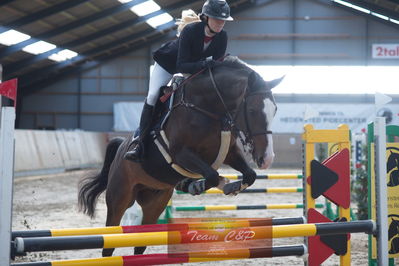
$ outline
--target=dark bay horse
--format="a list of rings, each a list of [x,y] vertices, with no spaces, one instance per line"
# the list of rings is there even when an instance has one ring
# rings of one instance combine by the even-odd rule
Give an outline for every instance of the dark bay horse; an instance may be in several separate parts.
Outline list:
[[[388,187],[392,187],[397,186],[399,185],[399,153],[397,148],[393,147],[386,148],[390,150],[390,153],[387,160],[387,173],[389,173],[390,174],[389,181],[387,184]],[[393,170],[392,172],[390,171]]]
[[[259,168],[268,168],[274,157],[270,127],[277,108],[271,91],[282,79],[266,82],[255,72],[244,63],[235,57],[227,57],[225,61],[212,70],[208,70],[192,79],[181,89],[176,92],[171,112],[164,128],[168,141],[170,159],[176,164],[189,171],[201,175],[202,179],[187,178],[175,172],[167,178],[161,175],[147,173],[158,170],[162,173],[174,171],[169,165],[163,166],[166,159],[160,157],[157,148],[147,149],[147,167],[143,164],[133,163],[122,158],[129,148],[130,139],[117,138],[110,141],[107,147],[103,168],[98,175],[87,177],[81,181],[79,192],[79,206],[83,212],[93,217],[97,198],[106,189],[107,215],[106,226],[119,225],[124,212],[136,201],[142,207],[143,213],[142,224],[154,224],[167,205],[176,185],[181,190],[197,195],[210,188],[218,186],[222,179],[212,165],[220,153],[222,132],[231,131],[231,136],[227,144],[227,151],[222,162],[243,174],[243,180],[238,187],[230,186],[227,193],[235,194],[253,184],[256,178],[256,173],[249,165],[240,146],[247,146],[246,152],[251,154],[253,160]],[[114,249],[103,249],[103,256],[111,256]],[[135,254],[142,254],[146,247],[135,247]]]

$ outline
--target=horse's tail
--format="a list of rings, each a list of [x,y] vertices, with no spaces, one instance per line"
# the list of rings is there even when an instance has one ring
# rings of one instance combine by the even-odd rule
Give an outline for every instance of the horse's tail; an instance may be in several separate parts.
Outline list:
[[[110,167],[114,159],[119,147],[124,140],[121,138],[113,138],[107,146],[106,151],[104,162],[102,169],[100,173],[94,176],[90,176],[86,177],[79,182],[79,186],[78,201],[79,210],[88,215],[92,218],[94,217],[96,203],[99,196],[106,189],[108,181],[108,176],[110,169]]]

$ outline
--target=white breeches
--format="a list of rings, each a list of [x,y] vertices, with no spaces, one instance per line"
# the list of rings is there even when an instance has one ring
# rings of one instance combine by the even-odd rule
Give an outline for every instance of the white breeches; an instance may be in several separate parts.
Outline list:
[[[168,84],[172,77],[173,76],[157,63],[155,62],[153,69],[150,75],[149,85],[149,89],[146,102],[150,105],[153,106],[155,105],[158,99],[160,92],[160,87]]]

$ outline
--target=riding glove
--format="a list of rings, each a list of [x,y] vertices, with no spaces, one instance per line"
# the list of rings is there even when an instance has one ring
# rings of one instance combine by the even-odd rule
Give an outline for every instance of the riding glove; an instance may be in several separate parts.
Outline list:
[[[203,68],[212,68],[217,65],[218,62],[210,58],[208,58],[204,60],[203,63]]]

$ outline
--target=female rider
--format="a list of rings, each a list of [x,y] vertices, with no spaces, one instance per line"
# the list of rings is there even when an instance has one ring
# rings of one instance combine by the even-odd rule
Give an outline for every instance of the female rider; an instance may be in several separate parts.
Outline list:
[[[197,21],[186,25],[179,25],[185,28],[179,27],[181,31],[178,38],[163,45],[153,54],[155,64],[150,77],[148,94],[142,112],[140,122],[140,134],[136,140],[137,144],[133,150],[126,153],[124,158],[132,161],[139,162],[143,160],[145,142],[149,134],[152,120],[154,107],[158,99],[161,87],[167,84],[175,73],[186,73],[193,74],[206,67],[213,67],[218,59],[225,55],[227,44],[227,35],[223,28],[226,21],[232,21],[233,19],[230,15],[230,8],[225,0],[207,0],[202,7],[202,11]]]

